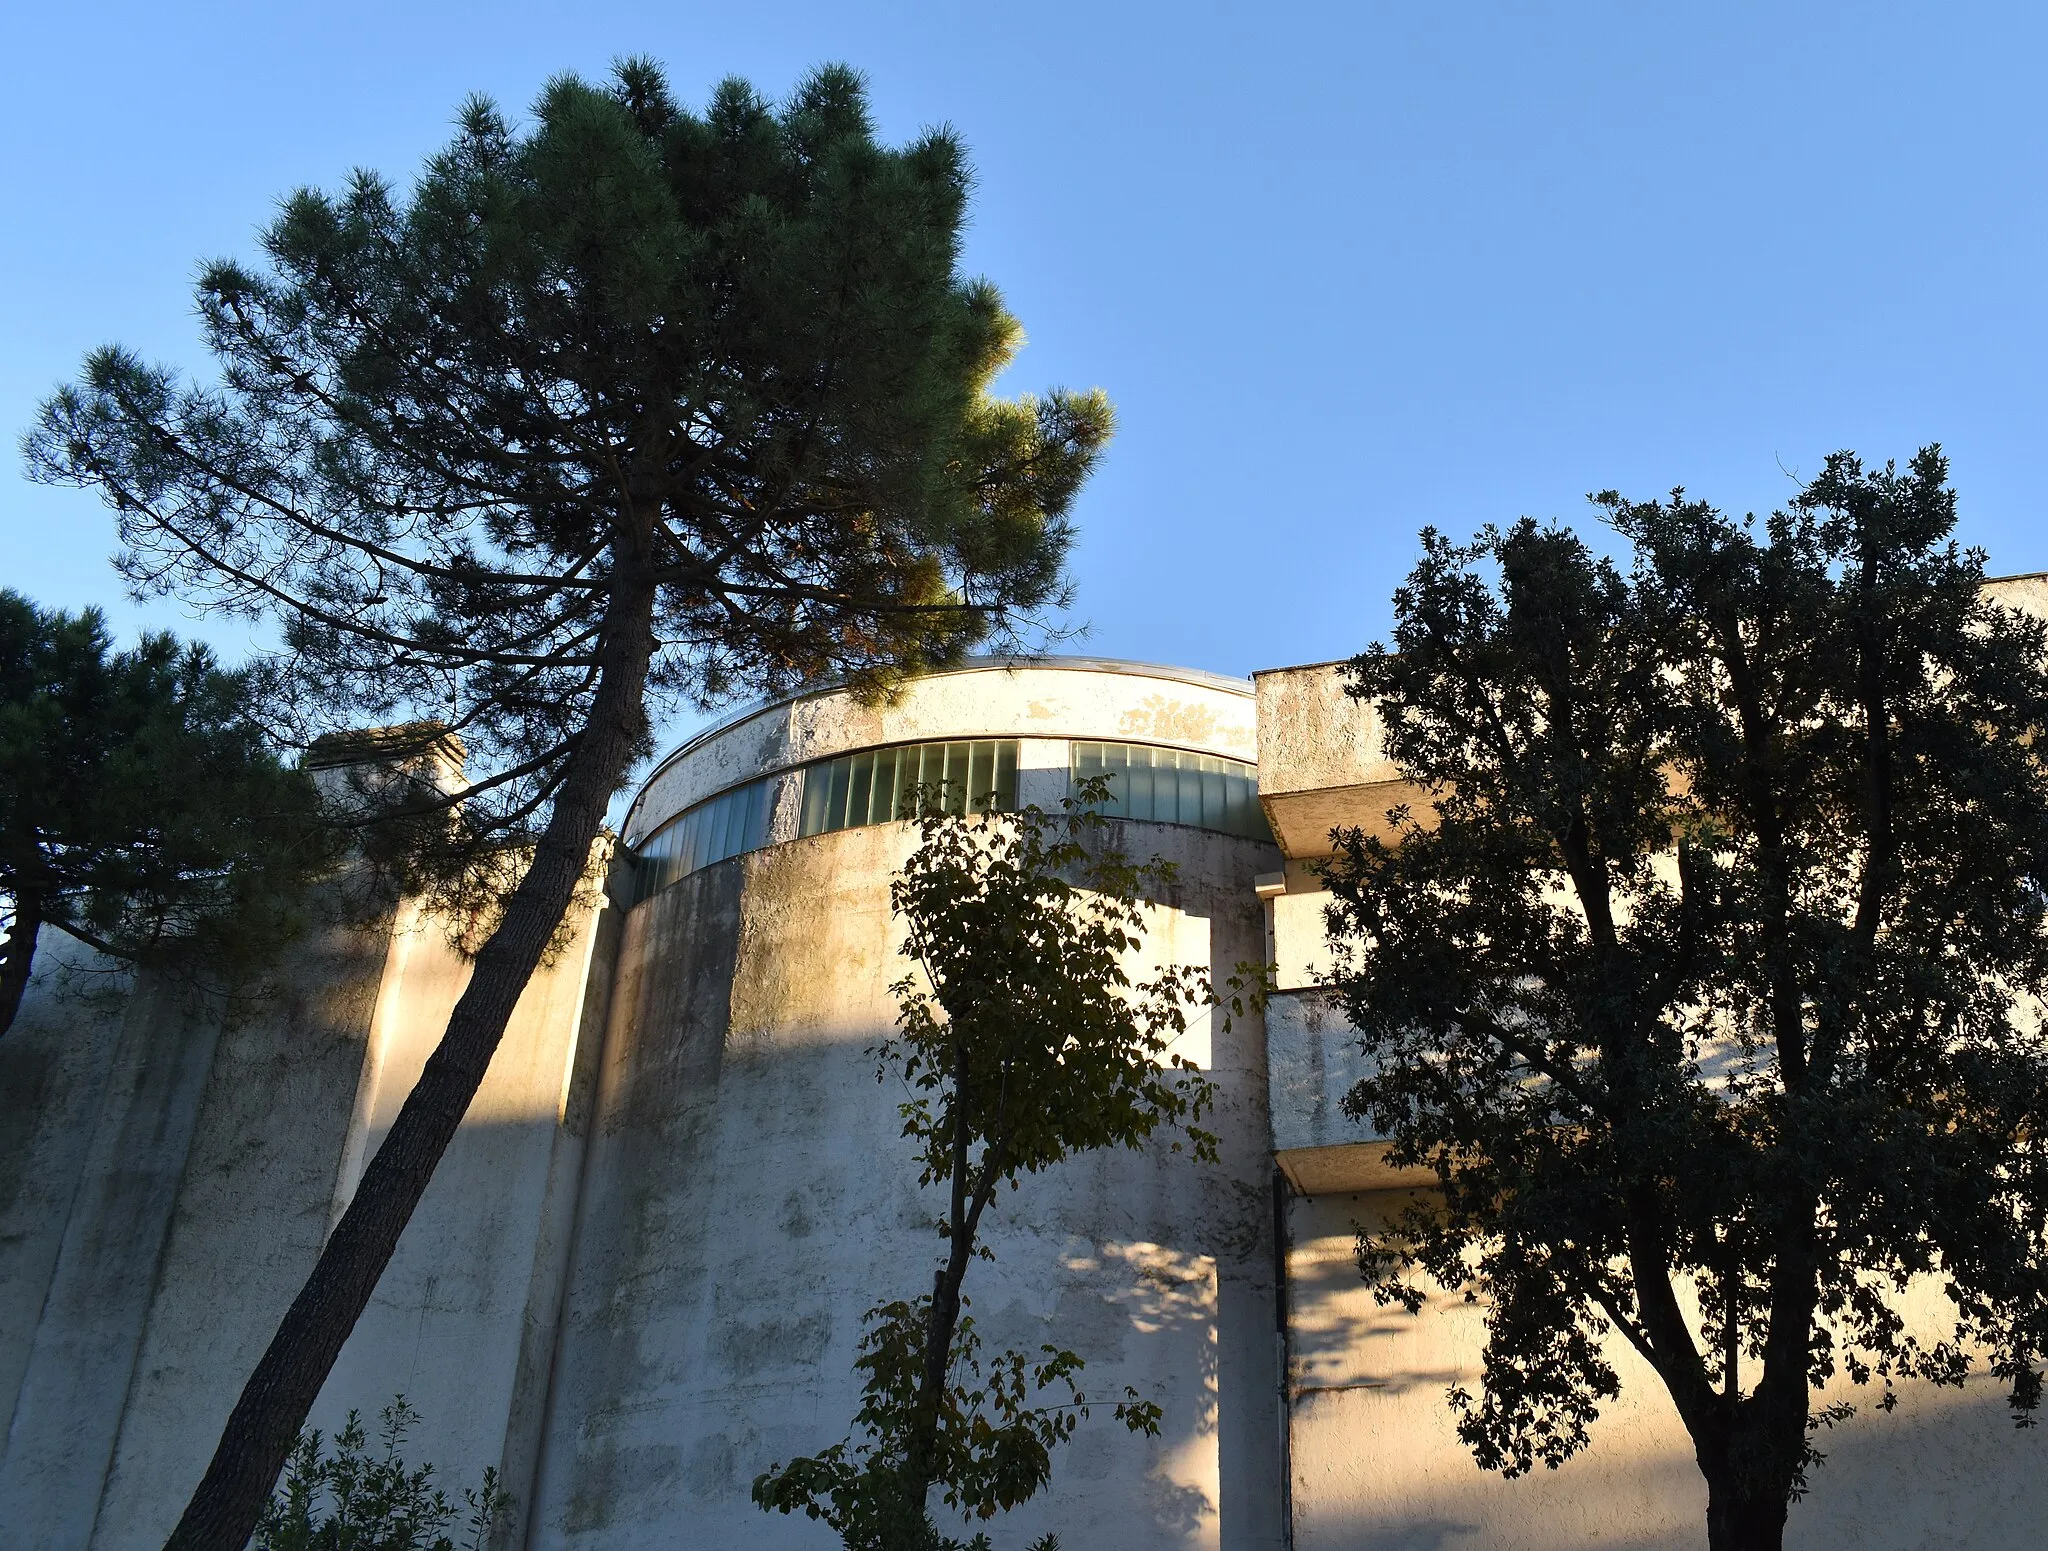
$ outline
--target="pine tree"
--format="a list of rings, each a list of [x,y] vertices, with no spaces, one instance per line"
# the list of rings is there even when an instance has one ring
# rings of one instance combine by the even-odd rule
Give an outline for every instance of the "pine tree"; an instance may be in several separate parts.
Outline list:
[[[517,999],[585,875],[608,801],[649,746],[650,711],[841,677],[863,693],[1017,631],[1061,595],[1067,509],[1111,428],[1099,393],[1000,402],[986,392],[1021,340],[993,287],[958,273],[970,175],[959,142],[938,130],[896,150],[879,144],[857,75],[822,69],[779,108],[729,80],[701,116],[682,109],[652,63],[627,61],[604,88],[564,76],[548,85],[523,130],[478,99],[406,195],[362,173],[339,196],[300,191],[265,234],[265,267],[215,263],[201,277],[198,304],[220,381],[196,387],[109,348],[47,406],[29,447],[36,473],[98,487],[118,511],[130,577],[210,607],[276,617],[289,644],[296,699],[332,727],[375,720],[433,723],[422,738],[462,740],[466,780],[444,794],[406,788],[428,875],[457,897],[512,875],[443,1038],[245,1392],[172,1545],[239,1551],[315,1396],[480,1082]]]
[[[41,928],[64,932],[111,958],[214,994],[235,998],[302,926],[305,888],[336,861],[336,833],[324,822],[312,780],[283,762],[254,718],[255,701],[248,675],[221,670],[207,649],[152,632],[129,651],[115,652],[100,612],[44,611],[17,593],[0,589],[0,894],[7,934],[0,946],[0,1035],[11,1026],[29,981]]]

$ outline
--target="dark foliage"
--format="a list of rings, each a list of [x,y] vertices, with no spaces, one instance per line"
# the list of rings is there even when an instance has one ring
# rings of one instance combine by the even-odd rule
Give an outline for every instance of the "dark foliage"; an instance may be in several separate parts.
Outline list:
[[[16,593],[0,589],[0,918],[8,932],[0,948],[0,1033],[11,1024],[30,975],[39,927],[65,932],[109,956],[214,996],[238,999],[304,921],[305,888],[337,860],[336,833],[324,823],[312,779],[284,763],[254,718],[250,676],[220,669],[205,648],[149,633],[132,650],[115,652],[100,613],[44,611]]]
[[[492,1467],[485,1468],[479,1488],[465,1488],[460,1509],[433,1483],[434,1466],[407,1464],[400,1451],[420,1417],[401,1395],[381,1412],[377,1449],[371,1449],[359,1413],[351,1411],[329,1449],[318,1430],[307,1430],[292,1451],[277,1491],[262,1514],[249,1551],[458,1551],[458,1543],[446,1531],[460,1519],[461,1551],[485,1551],[511,1504]]]
[[[1419,1307],[1413,1269],[1485,1302],[1487,1339],[1479,1394],[1454,1393],[1462,1435],[1481,1464],[1512,1475],[1574,1454],[1618,1381],[1602,1343],[1617,1331],[1661,1377],[1697,1447],[1715,1547],[1774,1547],[1816,1453],[1813,1430],[1848,1413],[1812,1397],[1836,1373],[1879,1386],[1882,1408],[1906,1376],[1958,1385],[1981,1359],[2006,1386],[2023,1425],[2038,1405],[2048,1325],[2048,1052],[2035,999],[2048,984],[2048,780],[2037,755],[2048,721],[2044,625],[1985,599],[1981,555],[1956,549],[1945,461],[1929,448],[1904,472],[1837,455],[1791,508],[1761,524],[1731,521],[1699,502],[1598,500],[1636,557],[1627,571],[1596,559],[1571,533],[1526,521],[1461,548],[1427,533],[1424,559],[1397,596],[1396,652],[1377,647],[1351,664],[1354,693],[1379,708],[1388,752],[1430,792],[1429,811],[1403,815],[1393,844],[1347,833],[1329,870],[1332,932],[1353,954],[1337,985],[1370,1061],[1346,1108],[1394,1141],[1394,1160],[1435,1170],[1442,1194],[1360,1248],[1383,1297]],[[1930,1334],[1901,1322],[1896,1295],[1923,1276],[1948,1294],[1953,1328]]]

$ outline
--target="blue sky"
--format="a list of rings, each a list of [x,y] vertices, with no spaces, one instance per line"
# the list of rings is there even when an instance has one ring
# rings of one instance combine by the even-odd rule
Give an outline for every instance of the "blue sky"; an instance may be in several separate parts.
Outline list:
[[[1347,655],[1381,632],[1424,523],[1461,533],[1526,513],[1592,525],[1582,497],[1605,486],[1644,496],[1679,485],[1733,509],[1769,509],[1838,446],[1898,459],[1932,439],[1951,450],[1968,538],[2003,572],[2048,568],[2037,455],[2048,396],[2042,67],[2048,8],[2014,5],[1152,5],[396,4],[290,6],[13,5],[0,29],[0,419],[12,440],[85,350],[107,340],[199,368],[189,283],[202,257],[246,253],[281,193],[367,164],[402,180],[445,136],[460,97],[479,90],[521,108],[554,71],[600,74],[622,52],[654,54],[692,101],[735,72],[775,95],[822,60],[862,68],[890,137],[949,120],[971,148],[980,178],[968,263],[1000,284],[1031,337],[1005,387],[1104,386],[1119,406],[1121,435],[1079,508],[1077,649],[1233,672]],[[13,457],[0,477],[0,580],[51,604],[105,603],[124,631],[145,618],[211,633],[233,655],[243,636],[126,604],[107,565],[112,522],[93,498],[26,484]]]

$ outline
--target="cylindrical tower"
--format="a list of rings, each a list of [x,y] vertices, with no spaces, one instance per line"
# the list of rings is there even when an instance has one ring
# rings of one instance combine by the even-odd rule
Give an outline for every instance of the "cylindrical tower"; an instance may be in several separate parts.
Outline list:
[[[857,1402],[856,1343],[869,1305],[930,1290],[939,1203],[920,1190],[896,1109],[904,1094],[878,1082],[871,1048],[894,1024],[890,984],[905,972],[888,884],[917,839],[895,801],[912,782],[942,778],[1001,805],[1058,802],[1077,773],[1109,772],[1126,850],[1178,864],[1173,897],[1152,904],[1146,952],[1155,963],[1200,963],[1220,977],[1266,953],[1255,875],[1280,865],[1256,801],[1250,684],[1192,672],[1080,658],[978,663],[916,681],[883,706],[828,690],[735,716],[693,739],[655,770],[630,808],[623,839],[642,858],[619,948],[530,1534],[540,1547],[831,1546],[823,1525],[761,1514],[747,1494],[759,1471],[845,1437]],[[1283,1542],[1271,1165],[1262,1025],[1191,1028],[1183,1048],[1219,1085],[1222,1163],[1208,1166],[1165,1148],[1078,1158],[1001,1201],[967,1288],[986,1350],[1067,1346],[1087,1359],[1083,1390],[1107,1398],[1132,1385],[1166,1411],[1159,1439],[1132,1438],[1100,1411],[1056,1458],[1052,1490],[996,1528],[1005,1547],[1055,1529],[1070,1546],[1277,1548]]]

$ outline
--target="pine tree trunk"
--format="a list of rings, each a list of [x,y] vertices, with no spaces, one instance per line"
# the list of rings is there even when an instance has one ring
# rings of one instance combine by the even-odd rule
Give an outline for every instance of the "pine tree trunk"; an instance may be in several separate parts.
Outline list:
[[[0,1035],[11,1028],[28,984],[42,918],[42,900],[35,889],[21,888],[16,893],[14,918],[5,944],[0,946]]]
[[[166,1551],[244,1551],[292,1445],[487,1071],[511,1015],[583,879],[609,801],[629,766],[644,724],[643,694],[652,647],[652,583],[636,588],[619,579],[608,616],[598,692],[544,832],[499,925],[477,954],[471,979],[442,1036],[311,1273],[242,1392],[204,1476],[166,1546]]]

